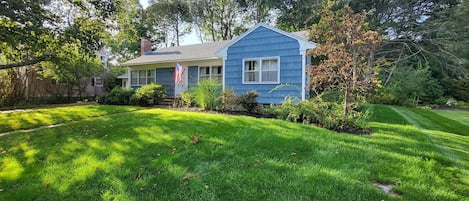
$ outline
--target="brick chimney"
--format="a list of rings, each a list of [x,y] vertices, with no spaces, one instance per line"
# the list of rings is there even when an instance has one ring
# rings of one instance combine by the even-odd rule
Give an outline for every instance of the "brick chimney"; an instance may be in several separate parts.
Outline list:
[[[148,52],[152,50],[152,45],[151,41],[148,40],[144,38],[141,38],[141,55],[143,55],[147,52]]]

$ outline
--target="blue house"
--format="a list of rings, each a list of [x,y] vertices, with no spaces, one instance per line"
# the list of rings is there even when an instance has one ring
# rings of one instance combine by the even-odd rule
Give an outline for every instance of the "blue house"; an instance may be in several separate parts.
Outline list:
[[[201,79],[221,79],[223,89],[234,89],[236,93],[241,94],[251,90],[256,90],[259,95],[257,102],[262,103],[281,103],[287,97],[293,97],[299,100],[305,100],[307,92],[307,73],[306,69],[307,59],[306,50],[315,48],[316,44],[308,41],[308,31],[289,33],[268,25],[260,23],[235,39],[228,41],[224,41],[184,46],[164,48],[154,51],[143,51],[144,55],[123,64],[129,67],[127,74],[119,77],[125,81],[125,86],[134,88],[154,82],[164,84],[169,96],[178,96],[184,91],[197,84]],[[186,69],[182,76],[182,82],[178,85],[173,81],[176,62],[180,64]],[[146,46],[142,42],[142,47]]]

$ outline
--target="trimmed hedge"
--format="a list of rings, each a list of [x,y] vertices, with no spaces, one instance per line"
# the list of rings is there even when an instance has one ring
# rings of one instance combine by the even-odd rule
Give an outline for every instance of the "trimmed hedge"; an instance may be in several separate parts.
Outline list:
[[[129,88],[115,87],[108,93],[98,97],[96,99],[99,104],[119,105],[129,105],[130,103],[130,97],[134,94],[133,90]]]
[[[135,90],[135,92],[130,98],[130,103],[133,104],[143,106],[147,106],[156,105],[160,103],[166,96],[166,92],[164,86],[160,84],[156,84],[150,83],[152,84],[145,85]]]

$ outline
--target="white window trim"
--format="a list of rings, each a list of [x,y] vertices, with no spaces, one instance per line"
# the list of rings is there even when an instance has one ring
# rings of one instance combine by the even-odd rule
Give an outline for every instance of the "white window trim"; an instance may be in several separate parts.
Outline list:
[[[153,75],[154,81],[155,83],[156,81],[156,69],[142,69],[140,70],[130,70],[129,76],[130,80],[129,81],[130,86],[142,86],[147,84],[151,84],[149,83],[148,82],[148,71],[154,70],[155,72]],[[140,75],[139,71],[145,71],[145,84],[141,85],[139,81],[140,81]],[[132,84],[132,72],[136,72],[135,71],[137,72],[137,84]]]
[[[268,57],[250,58],[244,58],[242,61],[242,84],[279,84],[280,82],[280,57],[278,56],[274,56],[276,57]],[[268,60],[270,59],[277,59],[278,66],[277,67],[278,72],[277,77],[277,81],[275,82],[262,81],[262,61],[264,60]],[[257,82],[246,82],[245,79],[245,61],[254,61],[252,60],[257,60],[259,63],[259,81]]]
[[[101,77],[98,76],[93,78],[94,80],[94,86],[99,87],[103,87],[103,79]],[[101,80],[101,84],[99,85],[95,83],[97,83],[96,80],[98,78],[102,79]]]
[[[224,78],[224,69],[223,65],[212,65],[200,66],[199,64],[198,69],[198,73],[197,80],[199,84],[200,82],[201,68],[209,67],[209,79],[212,79],[213,75],[212,74],[212,68],[215,67],[219,67],[223,68],[221,70],[221,76],[219,75],[217,75],[217,77],[221,77],[222,81]]]

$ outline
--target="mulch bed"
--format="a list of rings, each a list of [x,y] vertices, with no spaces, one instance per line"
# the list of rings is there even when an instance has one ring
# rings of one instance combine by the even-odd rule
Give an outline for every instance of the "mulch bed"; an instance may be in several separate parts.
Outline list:
[[[245,116],[249,116],[257,118],[262,118],[277,119],[276,115],[271,114],[259,113],[251,113],[246,111],[242,111],[220,110],[214,110],[206,111],[208,110],[203,110],[200,108],[191,107],[189,108],[183,108],[164,106],[156,106],[154,107],[161,108],[165,108],[173,110],[181,111],[198,112],[202,112],[214,114],[221,114],[234,115],[238,116],[240,115]],[[348,128],[346,129],[334,129],[333,131],[346,134],[365,135],[371,135],[372,133],[371,129],[367,128],[368,129],[354,128]],[[316,123],[310,123],[310,125],[323,128],[320,124]],[[302,122],[297,122],[300,123]]]

